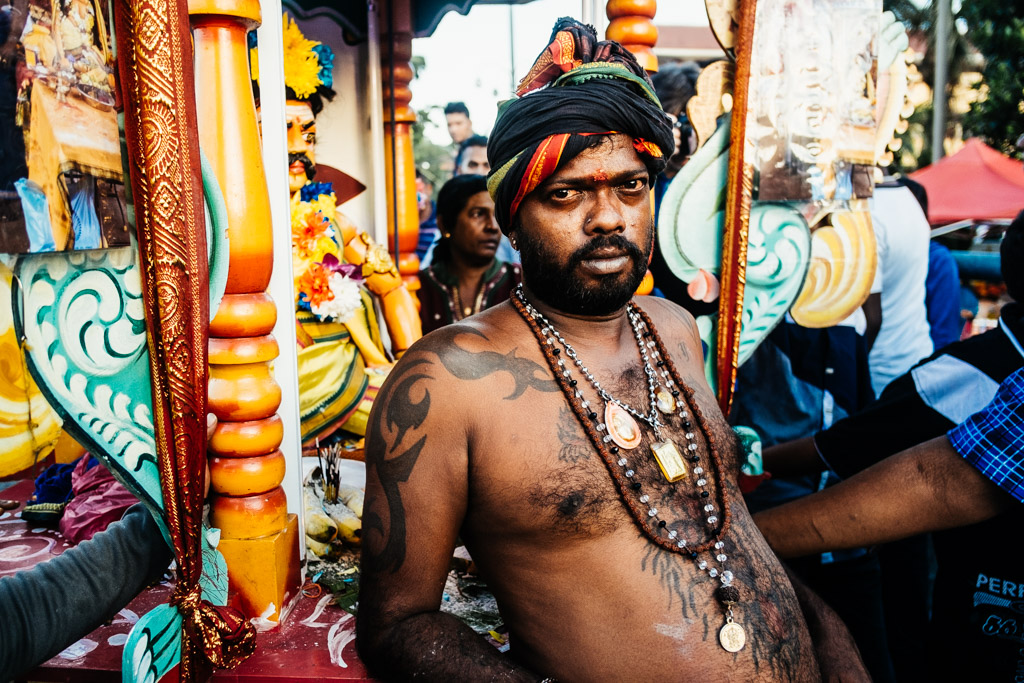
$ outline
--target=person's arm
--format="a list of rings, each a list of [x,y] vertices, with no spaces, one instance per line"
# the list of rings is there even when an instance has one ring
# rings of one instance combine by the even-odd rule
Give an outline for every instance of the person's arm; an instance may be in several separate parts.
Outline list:
[[[776,444],[763,450],[763,466],[765,471],[776,477],[795,477],[818,473],[829,467],[821,458],[815,445],[813,436]]]
[[[866,325],[865,338],[868,350],[872,348],[882,325],[883,319],[882,312],[881,297],[881,293],[870,293],[862,306],[866,321]]]
[[[470,401],[458,395],[458,381],[442,367],[437,355],[420,345],[409,351],[392,372],[376,401],[368,426],[366,455],[367,475],[356,643],[360,656],[374,675],[385,680],[442,680],[535,681],[542,678],[516,665],[456,617],[438,611],[457,538],[467,507],[468,483],[468,430],[466,422]],[[432,336],[428,343],[447,338]]]
[[[844,622],[831,608],[798,577],[784,565],[807,624],[823,681],[840,681],[847,682],[862,681],[871,682],[871,677],[863,663],[859,650]]]
[[[990,518],[1014,504],[1013,499],[962,458],[950,444],[945,435],[899,453],[834,486],[812,495],[757,514],[753,517],[769,543],[780,557],[795,557],[832,550],[859,547],[888,542],[921,533],[976,523]]]
[[[171,561],[171,552],[154,520],[140,503],[130,508],[123,518],[89,540],[34,568],[0,579],[0,614],[3,622],[0,640],[0,681],[6,681],[46,661],[99,626],[125,606],[148,584],[159,578]]]

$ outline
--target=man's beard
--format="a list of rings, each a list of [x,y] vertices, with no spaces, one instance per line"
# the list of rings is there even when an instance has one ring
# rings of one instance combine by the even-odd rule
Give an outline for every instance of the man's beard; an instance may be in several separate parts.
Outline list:
[[[620,235],[598,236],[572,254],[564,265],[559,264],[546,245],[528,238],[519,230],[519,243],[522,265],[523,282],[538,299],[564,313],[589,316],[609,315],[622,308],[632,297],[644,277],[653,242],[649,241],[646,251]],[[616,248],[626,253],[631,261],[631,269],[626,272],[607,275],[599,278],[599,285],[588,286],[575,272],[577,267],[597,250],[609,247]]]
[[[300,161],[303,165],[307,179],[311,181],[316,173],[315,165],[309,157],[303,152],[299,152],[297,153],[289,153],[288,163],[289,167],[297,161]]]

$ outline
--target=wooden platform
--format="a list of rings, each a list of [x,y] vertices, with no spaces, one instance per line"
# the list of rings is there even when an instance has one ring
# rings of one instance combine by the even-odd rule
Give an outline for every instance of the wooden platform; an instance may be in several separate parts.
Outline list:
[[[300,598],[284,626],[258,634],[256,654],[234,670],[217,671],[213,680],[252,683],[282,683],[290,681],[351,681],[370,680],[355,651],[355,620],[352,615],[332,605],[330,594],[317,595],[315,590]],[[61,681],[81,683],[119,682],[121,678],[121,659],[125,638],[139,617],[169,599],[173,585],[165,582],[144,591],[111,620],[22,678],[31,681]],[[24,522],[18,509],[0,514],[0,577],[23,571],[60,554],[71,546],[58,531]],[[25,481],[0,491],[0,498],[24,501],[32,494],[33,481]]]

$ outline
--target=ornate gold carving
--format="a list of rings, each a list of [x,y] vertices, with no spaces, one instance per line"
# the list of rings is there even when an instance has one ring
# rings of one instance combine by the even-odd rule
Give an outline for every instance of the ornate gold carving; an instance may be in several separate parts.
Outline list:
[[[390,274],[397,276],[398,272],[387,248],[383,245],[377,244],[365,232],[361,232],[357,235],[365,246],[365,259],[362,265],[362,274],[364,278],[368,278],[372,275],[377,274]]]
[[[738,113],[731,120],[726,212],[722,248],[721,283],[722,295],[719,301],[719,315],[716,344],[717,360],[716,374],[720,406],[725,414],[729,412],[738,362],[747,256],[747,245],[752,194],[753,166],[745,158],[746,117],[756,10],[756,0],[742,0],[740,16],[740,28],[736,43],[737,59],[733,110]]]
[[[119,67],[137,227],[149,345],[155,438],[165,509],[179,571],[174,603],[181,604],[186,626],[182,638],[180,680],[193,680],[202,651],[203,629],[193,628],[198,602],[182,599],[197,591],[202,565],[199,536],[201,525],[206,429],[206,382],[208,305],[205,233],[203,222],[190,38],[185,0],[118,0],[114,8],[120,54]]]

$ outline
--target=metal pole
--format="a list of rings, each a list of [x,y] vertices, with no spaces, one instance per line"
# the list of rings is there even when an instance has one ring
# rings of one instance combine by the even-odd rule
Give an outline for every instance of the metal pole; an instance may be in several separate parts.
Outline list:
[[[951,0],[936,0],[937,16],[935,36],[935,69],[933,91],[932,152],[932,163],[944,157],[944,140],[945,136],[948,98],[946,93],[948,77],[948,49],[951,19]]]
[[[509,69],[510,85],[510,95],[516,92],[517,87],[515,57],[515,42],[514,19],[513,5],[509,4],[508,7],[509,31],[509,45],[510,65]]]

